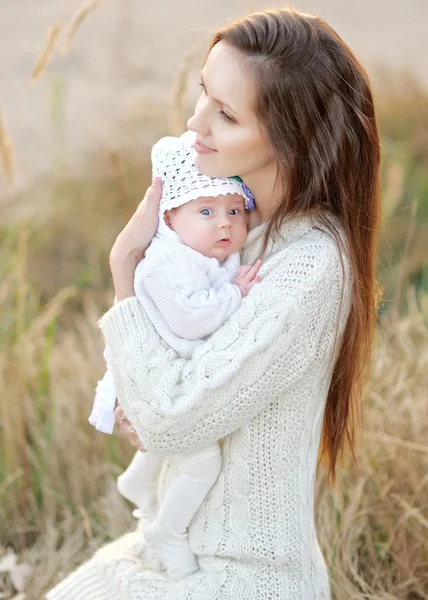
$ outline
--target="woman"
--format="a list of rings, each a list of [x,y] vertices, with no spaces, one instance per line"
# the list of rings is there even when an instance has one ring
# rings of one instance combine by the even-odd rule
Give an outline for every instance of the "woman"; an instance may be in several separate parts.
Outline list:
[[[347,440],[354,453],[354,436],[360,413],[361,376],[368,364],[375,317],[375,255],[379,213],[379,171],[380,147],[371,92],[365,72],[343,41],[323,20],[287,8],[248,15],[216,33],[202,75],[202,92],[188,127],[196,133],[197,167],[205,175],[223,177],[239,175],[254,195],[256,205],[242,259],[246,264],[264,258],[258,283],[235,314],[195,352],[191,360],[180,359],[159,337],[134,296],[133,273],[155,230],[161,183],[156,181],[111,250],[110,263],[118,303],[101,319],[100,326],[112,353],[112,367],[120,405],[121,428],[142,451],[170,455],[220,440],[223,464],[219,477],[189,527],[189,543],[198,560],[200,571],[173,583],[149,562],[147,549],[136,532],[104,548],[48,594],[48,600],[226,600],[317,600],[330,598],[328,574],[315,534],[313,496],[318,457],[326,460],[334,482],[336,462]],[[174,475],[174,462],[166,460],[158,491],[161,499]]]

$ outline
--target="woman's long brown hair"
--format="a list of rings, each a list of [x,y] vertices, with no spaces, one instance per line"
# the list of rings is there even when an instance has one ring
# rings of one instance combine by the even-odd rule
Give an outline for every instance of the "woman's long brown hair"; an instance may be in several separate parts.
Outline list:
[[[345,233],[348,257],[353,275],[352,304],[334,370],[325,409],[319,460],[328,461],[330,478],[335,481],[337,460],[342,454],[347,440],[355,460],[357,426],[362,424],[362,381],[368,370],[376,318],[377,296],[376,275],[377,240],[380,223],[380,143],[371,90],[366,72],[345,43],[325,21],[318,17],[301,13],[290,7],[251,14],[228,25],[215,34],[211,48],[222,39],[247,56],[256,72],[259,94],[257,110],[262,127],[278,160],[280,177],[284,179],[286,195],[268,224],[263,251],[271,234],[277,233],[284,220],[296,215],[312,213],[322,221],[340,245],[340,238],[329,215],[336,215]]]

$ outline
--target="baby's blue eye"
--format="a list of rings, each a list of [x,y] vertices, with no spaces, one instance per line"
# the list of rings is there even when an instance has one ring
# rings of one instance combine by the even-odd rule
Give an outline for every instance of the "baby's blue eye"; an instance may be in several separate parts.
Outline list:
[[[231,208],[230,213],[233,213],[235,215],[239,214],[239,209],[232,209]]]
[[[203,211],[211,211],[211,209],[205,208],[207,209],[203,209],[199,212],[201,212],[201,214],[205,214],[206,215],[207,213]]]

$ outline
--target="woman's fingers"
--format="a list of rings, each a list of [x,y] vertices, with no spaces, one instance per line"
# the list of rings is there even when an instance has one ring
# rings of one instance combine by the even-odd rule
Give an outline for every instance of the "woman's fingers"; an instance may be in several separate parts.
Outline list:
[[[146,218],[150,219],[152,218],[157,219],[158,217],[159,204],[162,196],[162,180],[158,177],[154,177],[151,186],[147,190],[144,199],[140,203],[137,208],[135,215],[139,217],[143,214]]]
[[[146,452],[146,451],[134,428],[130,425],[128,437],[129,442],[138,450],[142,452]]]
[[[152,185],[148,189],[144,198],[140,203],[130,220],[122,231],[118,235],[110,253],[110,264],[112,271],[113,278],[116,288],[116,281],[121,281],[125,265],[131,266],[133,277],[136,265],[141,260],[157,229],[159,218],[158,213],[159,205],[162,195],[162,180],[159,178],[154,178]],[[128,273],[125,278],[128,279]]]
[[[117,424],[118,422],[120,432],[123,436],[127,437],[129,442],[136,448],[140,451],[146,452],[146,450],[141,442],[135,429],[132,425],[130,421],[127,419],[123,410],[119,405],[114,411],[115,415],[115,420]]]
[[[159,177],[153,177],[152,183],[147,192],[147,199],[146,197],[147,205],[147,209],[153,212],[157,217],[158,215],[159,206],[162,195],[162,179]]]
[[[114,410],[115,420],[116,424],[120,423],[121,418],[126,416],[121,406],[117,404]]]

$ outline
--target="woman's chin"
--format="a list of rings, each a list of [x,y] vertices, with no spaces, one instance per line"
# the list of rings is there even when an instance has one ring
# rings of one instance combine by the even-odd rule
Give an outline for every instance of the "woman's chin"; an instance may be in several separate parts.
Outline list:
[[[224,178],[232,176],[229,173],[224,171],[221,166],[217,164],[212,154],[205,154],[205,155],[196,153],[194,161],[195,166],[198,171],[204,175],[208,177],[215,178]]]
[[[209,157],[196,153],[194,161],[195,166],[198,171],[204,175],[211,177],[216,177],[217,175],[212,173],[214,172],[212,161]]]

